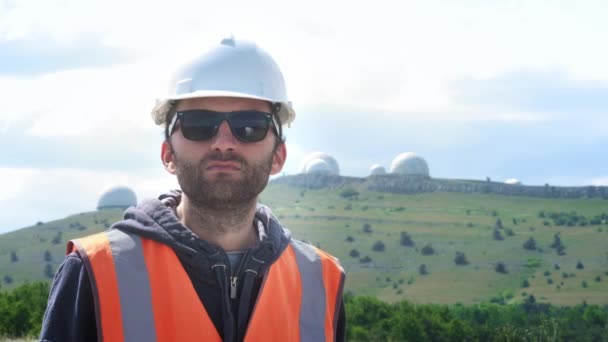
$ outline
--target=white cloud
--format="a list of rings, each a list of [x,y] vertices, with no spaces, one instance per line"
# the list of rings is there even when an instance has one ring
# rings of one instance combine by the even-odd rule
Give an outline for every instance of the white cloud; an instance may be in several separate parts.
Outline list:
[[[167,190],[178,187],[176,181],[170,176],[164,174],[160,166],[158,172],[147,175],[136,174],[125,172],[98,172],[90,170],[57,168],[53,169],[28,169],[0,168],[0,189],[4,189],[0,198],[0,205],[5,213],[0,219],[0,233],[31,225],[38,221],[55,220],[74,213],[95,210],[99,196],[106,190],[117,185],[127,185],[135,191],[139,199],[155,197]]]
[[[608,176],[603,176],[605,177],[600,177],[592,179],[589,183],[588,181],[589,184],[597,186],[608,186]]]

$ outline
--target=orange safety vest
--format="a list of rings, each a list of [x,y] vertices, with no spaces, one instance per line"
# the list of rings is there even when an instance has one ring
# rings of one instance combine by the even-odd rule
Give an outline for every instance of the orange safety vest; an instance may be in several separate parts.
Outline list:
[[[199,298],[186,272],[172,249],[161,243],[117,230],[109,231],[70,241],[67,248],[68,253],[76,250],[82,258],[92,284],[95,304],[99,339],[105,341],[221,341],[220,336]],[[293,239],[279,258],[271,266],[266,275],[251,316],[244,341],[334,341],[345,272],[334,257],[312,246]]]

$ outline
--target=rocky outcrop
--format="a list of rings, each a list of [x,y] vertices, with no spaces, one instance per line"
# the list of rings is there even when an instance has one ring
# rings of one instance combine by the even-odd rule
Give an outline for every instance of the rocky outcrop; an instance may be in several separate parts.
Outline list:
[[[487,181],[444,179],[437,179],[421,176],[413,176],[389,174],[385,175],[376,175],[363,178],[338,176],[334,175],[302,174],[291,176],[285,176],[274,179],[272,183],[289,185],[308,189],[353,187],[357,189],[384,192],[410,194],[430,192],[490,193],[515,196],[524,196],[550,198],[601,198],[608,199],[608,187],[602,186],[566,187],[547,185],[539,186],[516,185]]]

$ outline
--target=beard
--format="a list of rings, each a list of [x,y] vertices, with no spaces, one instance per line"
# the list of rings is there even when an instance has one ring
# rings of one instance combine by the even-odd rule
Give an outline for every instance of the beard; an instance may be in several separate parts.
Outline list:
[[[225,153],[214,151],[205,156],[198,164],[180,159],[174,151],[174,158],[178,182],[183,192],[193,204],[200,209],[219,211],[236,210],[251,205],[256,202],[258,196],[266,186],[270,175],[273,159],[273,153],[258,163],[250,164],[242,157],[231,152]],[[236,179],[220,174],[213,180],[205,178],[205,169],[207,164],[214,161],[232,162],[240,164],[241,178]]]

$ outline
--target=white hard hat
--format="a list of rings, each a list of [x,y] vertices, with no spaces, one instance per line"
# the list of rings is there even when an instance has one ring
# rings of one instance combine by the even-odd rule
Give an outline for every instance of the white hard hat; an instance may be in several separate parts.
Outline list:
[[[220,44],[181,67],[174,75],[170,83],[168,96],[162,100],[158,100],[152,112],[152,116],[156,124],[160,125],[166,123],[167,115],[175,100],[192,98],[225,96],[258,99],[281,105],[278,114],[282,124],[289,124],[295,119],[295,112],[287,97],[285,84],[283,76],[277,64],[269,54],[252,42],[235,39],[231,37],[222,40]]]

